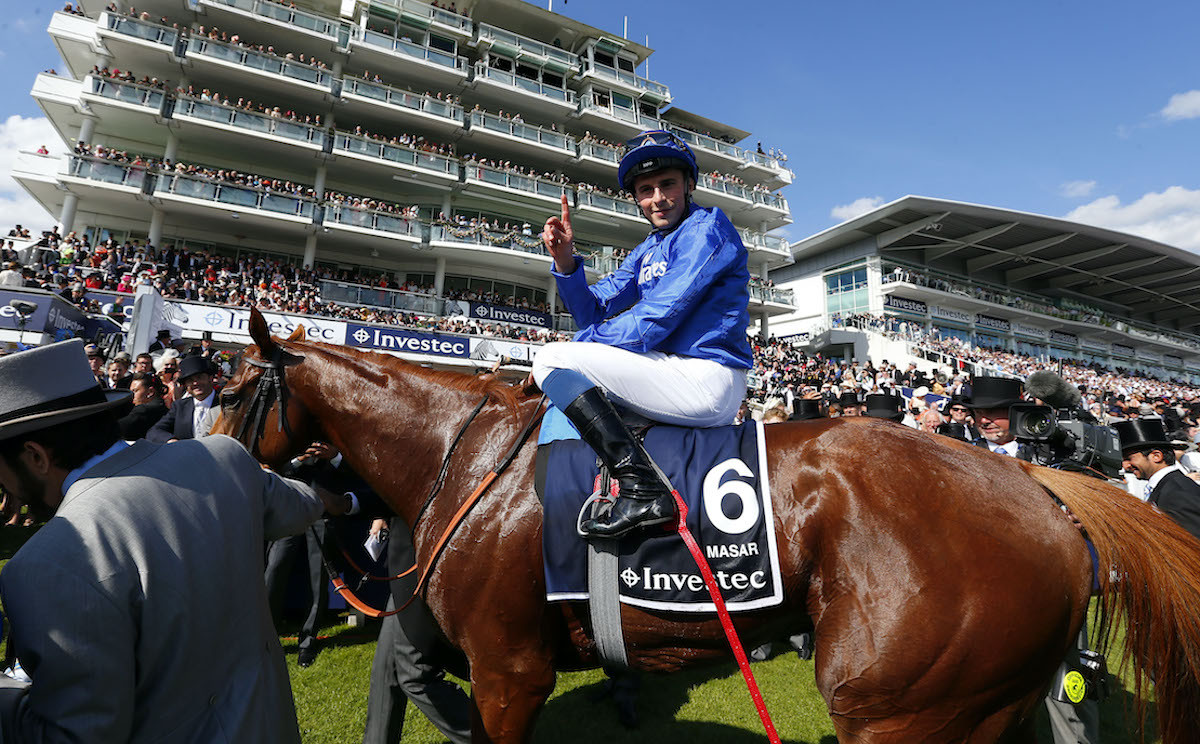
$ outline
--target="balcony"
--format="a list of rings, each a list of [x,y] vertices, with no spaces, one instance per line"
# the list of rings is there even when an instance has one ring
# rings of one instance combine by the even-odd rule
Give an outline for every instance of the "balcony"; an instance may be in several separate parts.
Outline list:
[[[180,95],[175,106],[173,119],[182,122],[191,122],[204,126],[214,126],[228,132],[239,132],[272,139],[277,142],[304,146],[316,152],[324,148],[326,133],[325,129],[283,118],[254,112]]]
[[[323,226],[331,228],[340,228],[359,233],[380,234],[416,243],[422,242],[422,224],[415,219],[405,218],[393,213],[353,207],[335,202],[328,202],[325,208]]]
[[[386,65],[394,74],[402,74],[419,85],[434,85],[442,87],[456,87],[466,80],[470,68],[466,58],[415,43],[407,38],[393,36],[355,26],[353,43],[356,53],[367,52],[387,58],[369,66],[373,67]],[[396,66],[395,59],[404,60],[410,64]]]
[[[575,92],[553,86],[489,66],[482,61],[475,64],[472,83],[481,94],[490,93],[492,98],[505,105],[543,115],[553,115],[560,116],[576,109]],[[521,98],[520,102],[513,101],[511,96],[514,92],[520,94]]]
[[[524,154],[535,149],[544,155],[548,152],[558,156],[563,160],[574,156],[576,151],[574,138],[563,133],[502,117],[483,111],[472,111],[470,115],[470,128],[468,134],[474,137],[485,137],[492,141],[499,140],[498,144],[506,149]]]
[[[161,116],[167,91],[90,75],[84,79],[81,97],[85,102],[103,105],[114,105],[121,109],[138,111]]]
[[[198,177],[167,172],[157,175],[153,192],[154,197],[176,204],[218,208],[236,213],[252,214],[259,213],[274,219],[282,218],[297,223],[312,223],[316,209],[316,201],[310,197],[287,194]]]
[[[645,130],[665,128],[664,122],[656,116],[650,116],[636,109],[629,109],[607,103],[598,102],[595,94],[586,94],[581,97],[577,113],[584,126],[603,135],[622,141]]]
[[[754,190],[750,190],[750,193],[754,208],[768,210],[778,212],[784,215],[790,215],[789,207],[787,201],[781,195],[768,191]]]
[[[792,182],[794,174],[774,158],[756,151],[742,148],[715,138],[675,126],[666,127],[699,152],[696,157],[701,158],[706,154],[719,157],[725,165],[735,164],[740,169],[757,169],[757,174],[761,176],[765,185],[776,187],[788,185]],[[709,165],[702,162],[702,167]]]
[[[768,235],[743,228],[738,231],[746,248],[751,251],[762,251],[790,258],[790,245],[787,240],[776,236]]]
[[[637,97],[646,99],[658,108],[672,101],[668,86],[662,84],[637,75],[632,72],[617,69],[601,63],[595,62],[587,66],[582,73],[582,77],[593,76],[609,84],[615,84],[622,87]]]
[[[239,15],[248,15],[256,19],[269,21],[306,34],[319,36],[334,42],[338,41],[339,22],[334,19],[305,11],[270,0],[198,0],[198,4],[235,10]]]
[[[783,289],[772,287],[766,287],[759,285],[751,284],[749,287],[749,292],[752,302],[756,300],[761,303],[771,303],[785,305],[791,310],[795,307],[794,291],[790,289]]]
[[[343,304],[360,305],[432,315],[441,315],[443,303],[442,298],[397,290],[378,288],[328,280],[323,280],[319,284],[322,301]]]
[[[346,155],[362,161],[372,162],[403,171],[425,183],[429,183],[429,175],[446,186],[458,181],[458,160],[432,152],[427,152],[404,145],[395,144],[339,131],[334,133],[333,151],[339,155]]]
[[[52,14],[49,21],[48,32],[71,76],[77,79],[86,74],[96,60],[97,54],[105,51],[102,45],[98,43],[96,20],[59,11]]]
[[[97,30],[100,37],[108,40],[121,39],[129,40],[139,45],[160,48],[170,53],[174,53],[180,37],[179,30],[128,16],[107,12],[101,13],[97,23]]]
[[[430,227],[430,244],[463,244],[512,251],[546,257],[549,256],[538,234],[527,235],[515,234],[510,231],[493,231],[481,226],[450,224],[443,225],[435,224]]]
[[[476,163],[464,163],[464,178],[469,187],[474,184],[483,189],[499,189],[509,194],[526,197],[532,201],[545,202],[556,204],[560,202],[562,194],[571,188],[559,182],[513,172],[496,169]]]
[[[434,27],[465,37],[470,37],[473,33],[473,24],[470,18],[417,0],[380,0],[372,4],[372,12],[415,28],[427,29]],[[387,12],[395,8],[395,12]]]
[[[462,107],[431,96],[422,95],[380,84],[353,78],[344,78],[342,86],[342,99],[357,110],[375,109],[374,114],[380,106],[389,109],[385,114],[389,120],[406,120],[419,121],[445,131],[459,130],[463,127],[464,115]]]
[[[706,196],[716,201],[718,206],[731,211],[739,211],[750,207],[752,201],[749,189],[739,184],[715,178],[707,174],[702,173],[697,184],[698,196]]]
[[[595,215],[606,217],[615,216],[629,223],[642,227],[645,223],[642,213],[634,202],[624,199],[614,198],[600,192],[580,188],[577,193],[576,207],[584,214],[591,212]]]
[[[125,189],[132,194],[138,194],[142,192],[147,176],[147,167],[122,164],[104,159],[73,155],[69,157],[67,172],[63,177],[87,181]]]
[[[332,92],[335,78],[329,71],[274,55],[262,53],[243,47],[203,38],[190,38],[187,44],[187,56],[215,63],[227,69],[255,76],[260,79],[292,85],[300,83],[312,91],[326,96]]]
[[[500,55],[537,68],[547,69],[568,78],[579,69],[579,57],[567,51],[511,32],[488,24],[480,23],[478,29],[478,33],[475,44],[482,50],[495,51]]]

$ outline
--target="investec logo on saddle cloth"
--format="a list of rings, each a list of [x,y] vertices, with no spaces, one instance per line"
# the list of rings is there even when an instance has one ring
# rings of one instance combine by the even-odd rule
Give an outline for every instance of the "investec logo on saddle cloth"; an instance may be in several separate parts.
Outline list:
[[[656,426],[646,436],[646,447],[688,504],[688,525],[709,562],[730,612],[771,607],[782,602],[782,587],[760,422],[745,425],[704,429]],[[553,442],[546,475],[543,553],[547,582],[547,598],[551,601],[588,599],[586,572],[586,542],[576,533],[576,521],[581,504],[592,492],[597,468],[593,451],[581,441]],[[671,611],[715,612],[699,571],[678,534],[654,529],[628,535],[620,541],[618,577],[620,601],[634,606]]]

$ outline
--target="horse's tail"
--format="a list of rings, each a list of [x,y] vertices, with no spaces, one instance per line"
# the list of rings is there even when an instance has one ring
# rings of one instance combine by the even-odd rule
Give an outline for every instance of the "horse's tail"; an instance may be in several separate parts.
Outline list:
[[[1122,666],[1132,662],[1139,720],[1143,720],[1143,674],[1150,674],[1155,684],[1159,727],[1164,744],[1194,741],[1200,726],[1200,543],[1165,514],[1116,488],[1088,476],[1042,467],[1028,466],[1030,475],[1067,505],[1084,526],[1097,552],[1100,588],[1099,621],[1093,635],[1102,650],[1109,646],[1116,619],[1124,618],[1125,638]]]

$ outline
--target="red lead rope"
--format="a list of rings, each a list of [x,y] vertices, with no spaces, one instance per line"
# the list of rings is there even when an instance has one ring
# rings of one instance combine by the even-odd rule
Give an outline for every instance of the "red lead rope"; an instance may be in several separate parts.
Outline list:
[[[737,634],[714,576],[694,537],[686,525],[687,507],[677,491],[672,491],[678,510],[677,531],[687,547],[700,571],[717,612],[720,622],[733,652],[759,716],[763,724],[769,740],[772,744],[780,744],[780,738],[775,729],[739,638]]]

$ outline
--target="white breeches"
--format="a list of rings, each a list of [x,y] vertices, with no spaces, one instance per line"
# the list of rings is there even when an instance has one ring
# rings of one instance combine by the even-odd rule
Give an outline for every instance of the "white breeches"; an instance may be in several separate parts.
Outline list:
[[[536,355],[532,373],[539,386],[553,369],[570,369],[580,373],[618,402],[652,420],[680,426],[708,427],[732,424],[746,393],[747,370],[729,368],[715,361],[656,352],[638,353],[603,344],[586,342],[557,342],[546,344]]]

